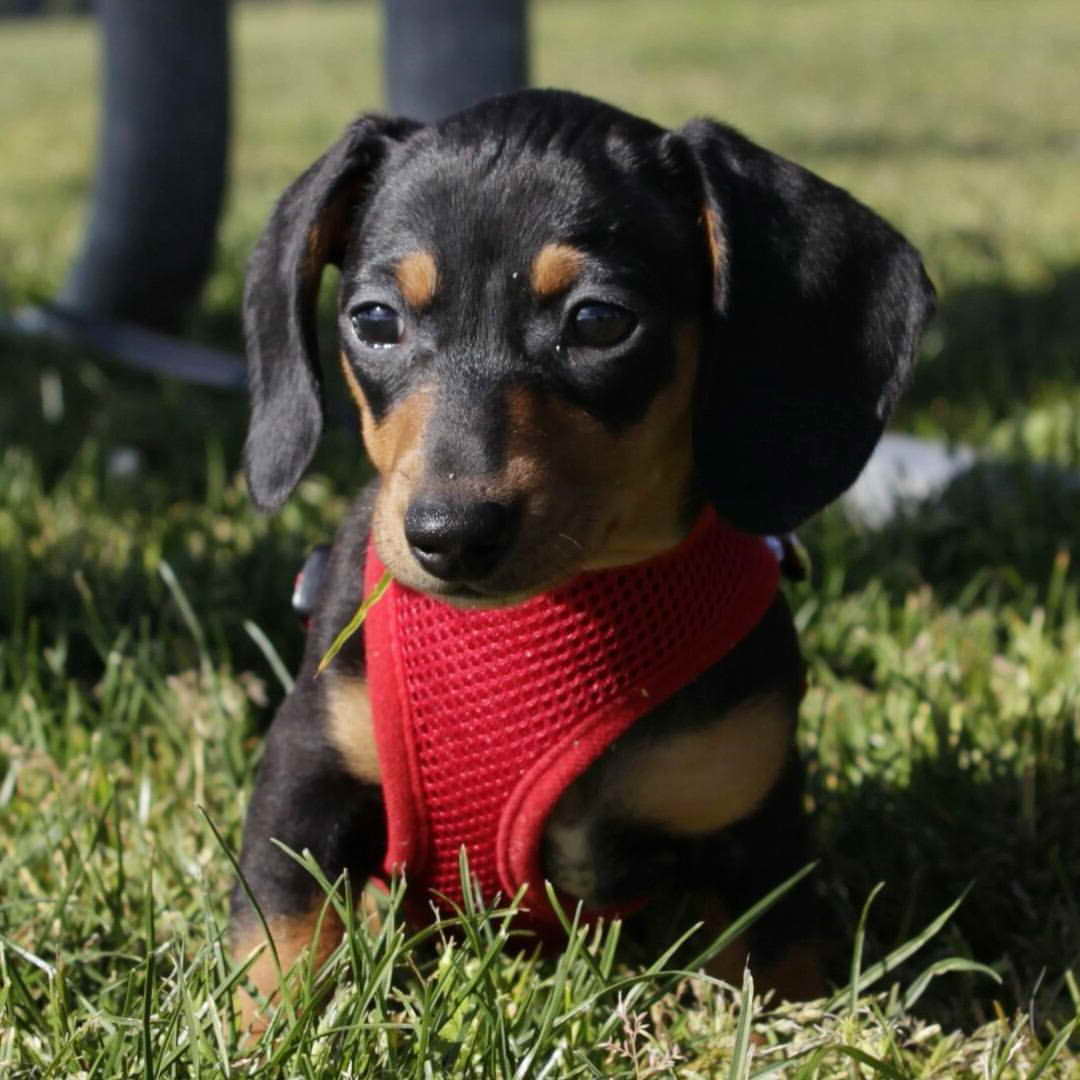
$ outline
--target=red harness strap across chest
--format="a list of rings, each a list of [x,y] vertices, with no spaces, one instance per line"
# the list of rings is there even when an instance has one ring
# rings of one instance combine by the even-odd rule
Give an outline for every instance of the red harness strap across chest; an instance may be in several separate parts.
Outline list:
[[[387,873],[405,870],[413,912],[424,911],[432,892],[460,904],[459,851],[463,844],[484,900],[512,897],[527,882],[525,921],[545,935],[558,926],[544,892],[539,848],[544,821],[566,787],[641,715],[652,709],[718,661],[757,624],[775,596],[779,564],[763,539],[734,531],[708,510],[680,547],[641,564],[583,574],[562,587],[505,609],[461,610],[393,582],[364,623],[368,678],[388,823]],[[368,546],[365,594],[385,572],[373,546]]]

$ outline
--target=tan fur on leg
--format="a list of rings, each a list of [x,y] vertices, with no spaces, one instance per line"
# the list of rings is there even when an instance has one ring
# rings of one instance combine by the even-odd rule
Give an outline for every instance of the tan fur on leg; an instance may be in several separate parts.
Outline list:
[[[309,956],[315,971],[322,966],[341,940],[344,928],[340,918],[332,906],[321,904],[310,912],[299,916],[274,916],[268,922],[277,955],[277,963],[261,925],[236,935],[232,954],[237,962],[245,961],[256,949],[263,948],[248,970],[246,982],[254,987],[257,997],[244,988],[238,990],[236,1002],[241,1021],[241,1028],[247,1040],[257,1039],[265,1030],[270,1020],[266,1010],[273,1007],[279,994],[281,978],[288,979],[300,961]]]

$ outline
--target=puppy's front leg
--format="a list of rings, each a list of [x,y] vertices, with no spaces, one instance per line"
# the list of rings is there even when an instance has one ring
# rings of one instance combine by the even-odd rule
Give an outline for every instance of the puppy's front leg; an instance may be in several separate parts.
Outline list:
[[[257,902],[273,938],[274,952],[266,947],[249,970],[248,978],[262,1000],[272,1002],[279,989],[279,974],[286,974],[309,947],[316,967],[322,964],[341,940],[343,924],[312,876],[272,841],[276,840],[296,852],[309,850],[328,879],[334,880],[345,870],[358,888],[380,865],[385,845],[385,827],[381,796],[377,783],[358,772],[356,755],[365,738],[368,717],[362,680],[329,674],[317,682],[303,676],[274,719],[248,814],[240,865],[245,880]],[[266,943],[265,931],[243,887],[238,882],[232,896],[231,946],[234,958],[241,962]],[[238,999],[245,1032],[258,1035],[267,1024],[255,1000],[246,990]],[[345,717],[355,726],[352,732],[344,731]]]
[[[545,829],[545,871],[560,889],[594,907],[614,907],[646,901],[626,922],[626,939],[644,957],[655,957],[695,923],[704,924],[690,950],[723,933],[736,917],[811,861],[809,829],[802,807],[803,775],[793,740],[803,690],[803,665],[790,611],[780,596],[755,628],[717,665],[641,719],[564,791]],[[817,903],[812,886],[804,878],[746,933],[707,964],[708,973],[739,986],[748,955],[760,989],[774,988],[783,999],[810,1000],[825,992],[816,956],[818,929]]]

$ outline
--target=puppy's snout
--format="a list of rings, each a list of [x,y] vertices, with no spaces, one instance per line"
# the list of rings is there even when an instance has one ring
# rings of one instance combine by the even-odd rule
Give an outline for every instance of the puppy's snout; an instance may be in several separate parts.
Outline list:
[[[431,497],[415,499],[408,508],[404,521],[405,536],[415,559],[426,572],[445,581],[483,579],[494,569],[515,540],[521,515],[519,507],[490,501],[463,501]]]

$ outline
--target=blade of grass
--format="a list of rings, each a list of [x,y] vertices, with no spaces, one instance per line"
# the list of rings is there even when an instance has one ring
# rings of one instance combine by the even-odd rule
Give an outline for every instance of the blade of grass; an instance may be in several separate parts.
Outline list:
[[[884,887],[884,882],[878,882],[871,891],[863,906],[857,926],[853,944],[849,986],[850,993],[849,1000],[849,1014],[854,1018],[858,1008],[859,984],[865,940],[866,926],[873,903]]]
[[[155,942],[156,934],[153,889],[153,871],[152,866],[148,869],[146,891],[146,949],[145,976],[141,1023],[141,1037],[145,1080],[154,1080],[156,1073],[154,1066],[154,1051],[152,1035],[153,996],[156,983],[155,970]]]
[[[355,614],[335,638],[319,662],[316,672],[317,677],[323,672],[348,640],[360,627],[375,604],[382,598],[390,584],[392,578],[387,570],[363,601]]]
[[[932,964],[913,981],[904,994],[901,1007],[905,1012],[910,1011],[934,978],[949,972],[972,972],[986,975],[1000,985],[1002,981],[1001,976],[989,966],[962,958],[946,958]]]
[[[159,574],[166,585],[196,645],[201,661],[205,667],[211,665],[207,651],[205,634],[192,605],[170,564],[163,558],[158,566]]]
[[[846,1044],[833,1047],[834,1051],[849,1058],[854,1062],[865,1065],[878,1074],[886,1077],[890,1080],[910,1080],[910,1074],[901,1072],[889,1063],[874,1057],[870,1054],[855,1047]]]
[[[857,992],[861,993],[903,962],[919,951],[929,941],[936,936],[960,906],[968,893],[966,889],[963,895],[951,904],[944,912],[929,923],[920,933],[892,951],[882,960],[859,974]],[[830,998],[825,1006],[826,1011],[834,1011],[847,996],[850,1001],[851,987],[845,987]]]
[[[215,837],[221,850],[225,853],[239,882],[261,925],[274,965],[278,986],[284,982],[283,973],[279,955],[266,918],[240,868],[238,861],[213,820],[204,808],[200,807],[200,811],[207,822]]]
[[[740,1000],[740,1011],[733,1048],[731,1066],[729,1072],[729,1080],[748,1080],[753,1055],[750,1038],[754,1012],[754,981],[748,965],[744,968]]]
[[[1020,1045],[1021,1040],[1029,1022],[1026,1016],[1020,1015],[1017,1019],[997,1056],[996,1066],[991,1076],[991,1080],[1001,1080],[1007,1068],[1012,1064],[1012,1060]]]
[[[260,650],[285,692],[289,693],[293,689],[294,679],[270,640],[261,628],[251,620],[245,620],[243,624],[244,630]]]
[[[749,929],[758,919],[801,881],[816,869],[818,862],[813,862],[804,867],[772,890],[733,921],[718,938],[694,958],[687,968],[693,970],[702,967],[710,960]]]
[[[1080,1017],[1077,1017],[1059,1031],[1040,1056],[1026,1080],[1037,1080],[1056,1059],[1059,1054],[1069,1041],[1072,1036],[1080,1027]]]

